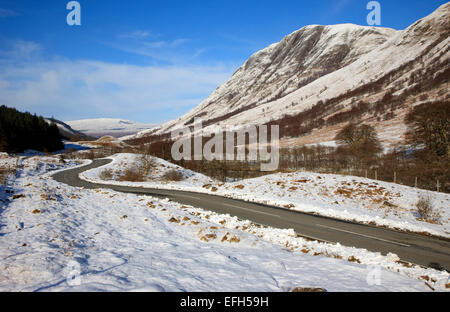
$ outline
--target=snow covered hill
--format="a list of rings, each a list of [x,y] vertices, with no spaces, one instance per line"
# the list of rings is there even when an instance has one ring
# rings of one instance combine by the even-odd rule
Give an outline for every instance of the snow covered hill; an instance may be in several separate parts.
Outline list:
[[[88,119],[72,121],[65,122],[74,129],[87,135],[94,137],[112,136],[117,138],[138,133],[138,132],[150,129],[155,127],[157,125],[153,124],[140,123],[128,120],[118,119],[101,118],[99,119]]]
[[[249,124],[262,124],[271,122],[281,125],[282,144],[290,146],[332,141],[338,130],[349,121],[356,119],[373,125],[386,145],[395,144],[403,139],[405,131],[404,116],[413,106],[428,101],[449,101],[450,52],[450,3],[447,3],[431,14],[402,31],[383,28],[360,26],[350,24],[329,26],[314,25],[305,27],[289,35],[282,40],[254,54],[235,73],[230,80],[218,88],[198,106],[182,117],[162,125],[157,131],[139,133],[135,138],[167,134],[171,131],[193,123],[195,117],[201,117],[204,124],[214,127],[227,125],[232,126],[241,126]],[[286,116],[299,116],[289,120]]]

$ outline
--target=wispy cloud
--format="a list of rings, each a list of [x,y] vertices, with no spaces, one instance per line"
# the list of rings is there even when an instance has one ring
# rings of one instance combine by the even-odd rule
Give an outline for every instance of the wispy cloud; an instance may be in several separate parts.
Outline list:
[[[27,50],[34,51],[41,49],[38,44],[32,42],[18,41],[12,51],[4,51],[0,56],[0,103],[30,111],[67,120],[104,116],[125,118],[148,122],[158,122],[177,117],[199,103],[232,74],[231,68],[221,65],[204,66],[190,65],[146,66],[128,65],[86,60],[45,60],[31,53],[29,59],[21,59],[20,55],[27,54]]]
[[[191,40],[187,38],[179,38],[171,40],[147,40],[143,37],[139,39],[135,37],[133,40],[129,37],[119,37],[122,39],[117,42],[106,44],[118,50],[131,54],[147,57],[152,61],[161,62],[168,64],[174,64],[186,63],[186,61],[194,59],[200,55],[205,50],[201,49],[195,49],[195,51],[191,52],[186,48],[186,44],[190,42]]]
[[[3,46],[7,46],[11,48],[5,49],[7,48],[0,49],[0,59],[5,59],[9,61],[20,61],[27,60],[38,57],[42,50],[42,46],[36,42],[20,40],[3,40]]]
[[[157,35],[150,31],[146,30],[137,30],[127,33],[121,34],[118,36],[119,38],[128,39],[140,40],[149,38],[150,37],[157,37],[160,35]]]
[[[158,49],[165,48],[172,48],[180,46],[189,41],[187,40],[189,39],[176,39],[172,41],[162,41],[146,42],[142,42],[142,45],[147,48],[154,48]]]
[[[0,18],[12,17],[20,15],[18,13],[10,9],[4,8],[0,8]]]

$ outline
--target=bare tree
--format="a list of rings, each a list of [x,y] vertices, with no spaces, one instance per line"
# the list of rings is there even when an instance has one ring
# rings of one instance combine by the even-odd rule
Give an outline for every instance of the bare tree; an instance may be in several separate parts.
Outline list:
[[[424,103],[413,108],[407,116],[405,120],[409,128],[407,135],[407,142],[415,146],[424,146],[425,149],[439,156],[450,156],[450,145],[449,141],[450,135],[450,103],[443,101],[441,102]]]
[[[358,125],[351,123],[345,127],[336,135],[335,140],[340,144],[345,146],[355,153],[363,155],[371,156],[375,156],[381,152],[382,150],[381,144],[378,138],[378,136],[375,130],[372,126],[368,125]]]

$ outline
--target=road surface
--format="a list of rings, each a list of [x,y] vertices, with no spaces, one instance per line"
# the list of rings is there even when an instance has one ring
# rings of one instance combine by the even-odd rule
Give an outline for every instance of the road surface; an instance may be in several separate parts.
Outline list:
[[[75,187],[83,187],[88,189],[105,188],[121,192],[165,198],[184,204],[223,214],[229,214],[245,220],[250,220],[256,223],[282,229],[293,229],[300,235],[311,239],[340,244],[345,246],[363,248],[371,251],[380,252],[385,255],[390,252],[398,255],[404,261],[427,267],[450,270],[450,239],[431,237],[413,233],[402,232],[373,226],[354,223],[295,211],[236,200],[218,196],[206,194],[172,190],[162,190],[123,186],[90,183],[79,178],[81,172],[108,164],[112,160],[100,159],[89,165],[56,173],[53,177],[56,181]]]

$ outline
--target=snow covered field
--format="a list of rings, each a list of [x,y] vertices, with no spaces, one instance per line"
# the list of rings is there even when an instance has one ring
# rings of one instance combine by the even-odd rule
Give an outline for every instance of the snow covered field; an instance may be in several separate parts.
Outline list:
[[[308,241],[296,236],[293,231],[265,228],[247,221],[149,197],[118,193],[108,190],[88,190],[66,186],[53,180],[50,176],[55,170],[76,166],[76,161],[61,165],[57,158],[47,157],[22,158],[19,162],[23,165],[15,178],[11,176],[6,187],[0,187],[0,291],[235,291],[288,291],[298,287],[320,287],[332,291],[417,291],[444,290],[449,277],[449,273],[398,264],[395,255],[384,256],[364,250]],[[1,154],[0,166],[17,161]]]
[[[442,193],[432,192],[395,184],[356,177],[303,172],[289,173],[280,173],[242,181],[229,183],[223,183],[215,181],[201,174],[190,171],[160,159],[154,159],[155,167],[151,171],[149,182],[129,182],[117,181],[117,177],[121,175],[126,168],[132,168],[139,164],[139,156],[132,154],[118,154],[109,158],[114,161],[109,165],[82,173],[80,177],[91,182],[135,186],[164,189],[173,189],[208,193],[281,207],[346,220],[375,224],[392,228],[436,235],[450,238],[450,195]],[[430,196],[436,211],[441,216],[435,224],[419,220],[416,211],[416,204],[420,198]],[[185,176],[185,180],[174,182],[161,181],[162,174],[174,168]],[[100,178],[101,173],[106,169],[111,169],[113,176],[111,180],[105,181]]]

